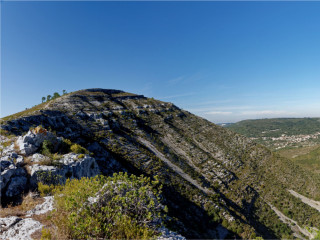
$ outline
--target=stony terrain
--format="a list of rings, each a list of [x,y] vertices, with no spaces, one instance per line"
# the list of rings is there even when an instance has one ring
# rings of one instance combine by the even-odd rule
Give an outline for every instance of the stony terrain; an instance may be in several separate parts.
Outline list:
[[[304,236],[303,232],[295,233],[290,227],[290,222],[282,222],[274,208],[301,226],[309,226],[320,228],[320,216],[319,212],[292,195],[286,189],[291,189],[310,198],[317,200],[320,196],[319,188],[320,184],[320,177],[309,174],[288,160],[273,153],[266,148],[255,143],[251,140],[178,108],[172,104],[117,90],[95,89],[87,89],[68,94],[56,99],[19,113],[7,117],[2,120],[1,190],[3,198],[3,208],[9,201],[16,201],[22,194],[35,189],[42,176],[37,173],[50,173],[47,181],[63,183],[67,178],[89,177],[100,173],[106,175],[121,171],[150,176],[158,175],[164,186],[163,194],[168,210],[168,228],[188,238],[252,238],[259,236],[266,238],[291,238],[295,235]],[[90,154],[61,153],[57,159],[48,159],[38,151],[45,140],[54,142],[57,147],[66,139],[87,149]]]

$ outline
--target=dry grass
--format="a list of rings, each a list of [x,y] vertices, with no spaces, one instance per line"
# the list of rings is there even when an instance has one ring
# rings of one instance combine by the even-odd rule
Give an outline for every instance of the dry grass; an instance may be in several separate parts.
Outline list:
[[[26,195],[23,199],[23,201],[21,205],[22,210],[24,211],[28,211],[34,208],[35,206],[44,202],[44,199],[34,195],[34,194],[30,192],[30,193]]]
[[[38,215],[34,215],[33,218],[34,220],[38,221],[45,226],[42,229],[35,232],[31,235],[32,239],[50,239],[61,240],[68,239],[68,235],[60,230],[60,232],[57,227],[52,223],[51,216],[51,212],[49,212],[44,214]],[[47,233],[49,232],[51,236],[51,238],[45,238],[43,235],[43,233]],[[47,235],[49,234],[44,234]]]
[[[13,206],[9,205],[8,207],[4,208],[3,209],[0,205],[0,217],[3,218],[11,216],[23,217],[27,214],[21,209],[21,205],[17,206]]]
[[[42,238],[42,229],[38,230],[31,234],[30,237],[35,240],[41,240]]]
[[[3,129],[0,129],[0,135],[9,139],[13,138],[14,137],[16,136],[14,135],[8,131]],[[0,119],[0,125],[4,123],[6,121],[4,121]]]
[[[20,154],[20,149],[17,143],[16,142],[15,140],[14,145],[14,149],[16,153]]]
[[[277,151],[281,156],[292,159],[302,155],[305,155],[316,149],[320,147],[320,145],[315,145],[313,146],[308,146],[299,148],[287,149],[282,149]]]
[[[45,201],[41,198],[37,197],[32,193],[30,191],[30,193],[23,197],[23,200],[21,205],[14,206],[10,205],[8,207],[4,208],[0,207],[0,217],[16,216],[20,217],[24,217],[26,214],[26,212],[32,209],[37,205],[42,203]]]
[[[16,119],[23,116],[30,115],[34,112],[38,110],[44,109],[46,105],[47,103],[48,105],[48,102],[44,102],[44,103],[39,104],[29,109],[27,109],[23,111],[16,113],[12,115],[7,116],[1,119],[4,121],[9,121],[13,119]]]

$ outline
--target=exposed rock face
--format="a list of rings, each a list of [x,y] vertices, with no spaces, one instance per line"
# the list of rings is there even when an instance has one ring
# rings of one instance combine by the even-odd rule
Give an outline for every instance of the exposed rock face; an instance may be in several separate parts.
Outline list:
[[[30,155],[36,152],[39,148],[43,142],[43,141],[48,140],[52,142],[54,146],[58,145],[60,141],[50,132],[43,128],[38,127],[33,130],[34,131],[29,131],[26,135],[18,137],[17,141],[16,142],[18,148],[21,154],[28,155]]]
[[[0,195],[1,197],[3,193],[8,197],[12,197],[20,194],[26,189],[27,179],[27,175],[26,171],[22,168],[16,166],[12,160],[8,161],[9,160],[1,160],[4,159],[8,159],[8,156],[4,156],[0,161],[1,170],[0,185]]]
[[[2,156],[0,159],[1,174],[0,181],[0,195],[11,198],[22,194],[26,190],[30,188],[33,189],[37,187],[38,180],[49,184],[61,184],[65,182],[67,178],[72,178],[91,177],[100,173],[96,160],[88,155],[83,155],[73,153],[62,155],[60,160],[52,161],[50,162],[55,166],[49,165],[50,161],[50,157],[34,152],[38,150],[42,143],[46,140],[50,141],[56,149],[61,145],[61,139],[56,137],[56,136],[42,127],[38,127],[23,136],[19,136],[15,142],[17,144],[20,154],[32,155],[28,157],[30,162],[29,166],[24,166],[24,159],[27,158],[15,152],[18,149],[10,145],[3,150]],[[26,170],[27,168],[30,173],[29,176]]]
[[[36,187],[38,182],[40,181],[47,184],[61,184],[65,183],[66,179],[70,178],[71,179],[75,178],[79,179],[82,177],[92,177],[98,175],[100,171],[95,159],[87,155],[81,156],[80,154],[68,153],[70,154],[63,155],[63,157],[55,162],[55,166],[48,166],[36,164],[29,166],[30,173],[31,177],[30,181],[32,187]]]

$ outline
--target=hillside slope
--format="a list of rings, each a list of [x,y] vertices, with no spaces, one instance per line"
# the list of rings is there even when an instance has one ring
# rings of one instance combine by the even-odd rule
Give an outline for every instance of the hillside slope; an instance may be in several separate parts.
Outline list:
[[[252,238],[256,236],[267,238],[290,238],[304,234],[291,231],[290,224],[282,222],[274,209],[276,209],[297,223],[300,227],[309,226],[320,228],[320,213],[291,194],[288,190],[292,190],[313,199],[320,199],[319,189],[320,183],[319,177],[307,173],[292,162],[273,153],[266,148],[249,139],[178,108],[172,104],[117,90],[95,89],[88,89],[71,93],[29,110],[2,119],[1,127],[6,134],[21,135],[27,132],[29,128],[41,125],[58,135],[81,145],[93,153],[101,172],[106,175],[121,171],[152,176],[157,175],[164,186],[163,195],[169,211],[167,221],[168,227],[188,238]],[[224,229],[228,229],[228,235],[222,234]]]

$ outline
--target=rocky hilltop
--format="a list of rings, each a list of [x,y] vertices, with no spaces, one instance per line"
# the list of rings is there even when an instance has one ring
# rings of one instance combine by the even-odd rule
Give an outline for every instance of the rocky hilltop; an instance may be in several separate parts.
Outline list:
[[[54,100],[44,103],[22,112],[1,119],[1,140],[2,144],[1,169],[1,191],[3,208],[9,201],[17,201],[22,194],[35,190],[42,173],[50,173],[49,183],[63,183],[69,178],[91,177],[100,174],[108,176],[116,172],[126,172],[137,175],[143,174],[151,177],[158,175],[163,187],[163,199],[168,208],[168,216],[165,220],[168,228],[188,238],[254,238],[258,235],[268,239],[297,237],[302,238],[313,237],[308,229],[320,227],[320,213],[292,193],[297,193],[316,200],[320,198],[320,178],[305,172],[290,161],[273,153],[266,148],[242,136],[183,110],[173,104],[118,90],[96,89],[86,89],[64,95]],[[62,149],[65,142],[83,151],[61,152],[58,159],[49,159],[38,151],[47,142],[54,142],[53,146]]]

